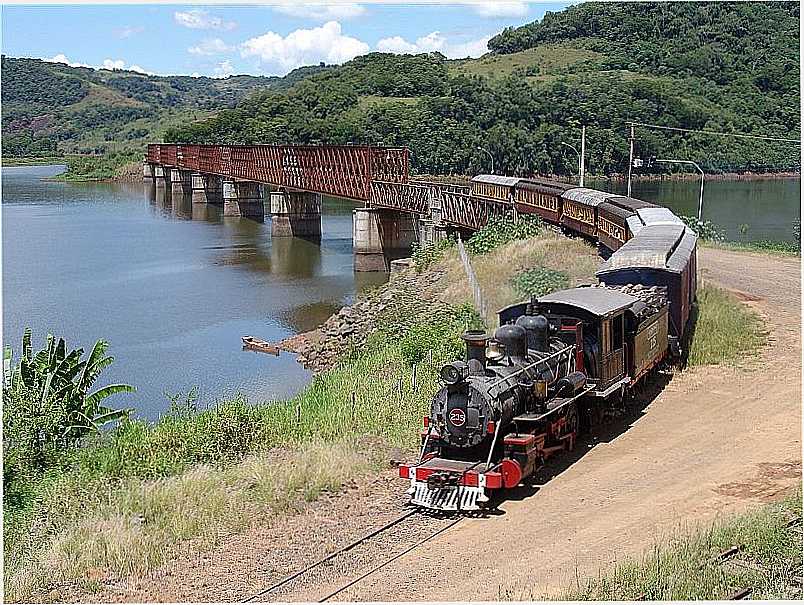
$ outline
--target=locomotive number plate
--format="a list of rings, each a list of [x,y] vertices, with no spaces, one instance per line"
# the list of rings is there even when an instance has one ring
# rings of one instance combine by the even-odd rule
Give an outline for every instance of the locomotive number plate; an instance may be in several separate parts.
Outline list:
[[[457,427],[462,427],[466,422],[466,414],[462,409],[458,408],[453,408],[449,413],[449,419],[452,424]]]

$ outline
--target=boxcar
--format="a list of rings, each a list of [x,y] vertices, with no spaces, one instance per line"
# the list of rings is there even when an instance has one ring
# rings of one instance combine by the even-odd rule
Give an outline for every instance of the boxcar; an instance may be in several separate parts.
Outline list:
[[[471,195],[474,197],[479,197],[507,203],[513,201],[513,194],[514,188],[520,180],[519,178],[496,175],[478,175],[471,180]]]
[[[592,237],[597,237],[597,208],[611,194],[591,189],[577,187],[565,191],[562,195],[562,209],[561,224],[573,231]]]
[[[696,254],[697,236],[682,224],[654,224],[645,226],[603,264],[596,274],[600,281],[609,285],[640,284],[645,287],[658,286],[666,287],[670,303],[669,326],[670,342],[676,355],[684,345],[690,314],[696,291]]]
[[[517,211],[523,214],[532,213],[536,214],[546,221],[556,224],[560,223],[562,208],[562,194],[575,186],[536,178],[520,179],[520,181],[514,188],[514,199]]]

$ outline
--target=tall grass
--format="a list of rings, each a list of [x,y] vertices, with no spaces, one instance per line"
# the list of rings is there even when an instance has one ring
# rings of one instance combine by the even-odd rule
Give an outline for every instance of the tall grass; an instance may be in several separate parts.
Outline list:
[[[738,362],[748,357],[754,356],[767,341],[768,331],[763,327],[761,318],[749,308],[725,290],[710,285],[706,285],[698,290],[698,312],[688,358],[688,365],[693,366]]]
[[[73,477],[50,484],[44,497],[48,504],[47,518],[34,525],[24,540],[16,545],[14,556],[5,558],[5,600],[16,601],[40,597],[49,587],[71,583],[88,589],[97,588],[99,580],[109,580],[144,574],[165,560],[180,542],[194,538],[201,547],[211,544],[225,532],[243,528],[254,519],[293,508],[301,502],[313,500],[323,491],[338,491],[344,483],[359,478],[377,463],[354,441],[331,442],[312,441],[292,451],[278,450],[250,456],[231,466],[198,465],[179,475],[153,480],[127,479],[112,487],[99,482],[87,483]]]
[[[412,365],[403,354],[404,337],[394,338],[380,333],[364,351],[354,351],[339,366],[316,377],[308,388],[292,399],[251,406],[242,397],[198,412],[192,399],[175,403],[169,414],[153,424],[137,420],[124,422],[119,428],[80,449],[64,460],[64,468],[39,479],[28,505],[14,508],[5,507],[5,589],[8,600],[34,599],[55,584],[72,582],[90,588],[98,577],[119,577],[147,572],[188,539],[199,539],[202,545],[252,519],[293,507],[298,502],[314,499],[321,490],[337,490],[345,483],[368,472],[391,446],[414,448],[418,439],[418,427],[438,384],[436,369],[450,350],[434,346],[434,353]]]
[[[640,560],[629,560],[600,578],[578,584],[557,598],[563,600],[711,600],[726,599],[740,589],[751,588],[751,599],[801,599],[801,582],[802,554],[800,518],[802,513],[801,486],[796,492],[779,503],[713,525],[689,536],[682,536],[663,544],[657,544],[653,550]],[[741,548],[734,559],[719,561],[717,555],[736,545]],[[790,523],[797,518],[799,523]]]

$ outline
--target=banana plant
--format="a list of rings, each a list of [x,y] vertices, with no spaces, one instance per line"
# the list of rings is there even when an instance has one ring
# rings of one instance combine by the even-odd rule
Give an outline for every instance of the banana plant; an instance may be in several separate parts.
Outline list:
[[[34,354],[31,339],[31,331],[28,327],[23,334],[21,360],[12,373],[10,388],[20,388],[33,395],[29,403],[33,415],[37,417],[49,416],[52,421],[49,439],[67,444],[76,440],[90,431],[98,431],[105,425],[129,416],[131,409],[116,410],[102,404],[105,399],[118,393],[135,391],[134,387],[126,384],[113,384],[91,391],[102,371],[112,363],[115,358],[105,355],[109,343],[99,339],[94,345],[88,359],[82,360],[85,351],[81,348],[68,352],[64,339],[48,334],[45,348]]]

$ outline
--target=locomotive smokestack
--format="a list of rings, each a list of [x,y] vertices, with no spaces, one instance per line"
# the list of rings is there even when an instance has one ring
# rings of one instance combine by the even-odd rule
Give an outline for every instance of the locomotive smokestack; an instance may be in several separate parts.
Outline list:
[[[486,353],[487,343],[490,338],[488,334],[481,330],[468,330],[461,336],[466,344],[466,358],[470,371],[470,375],[484,375],[486,367]]]

